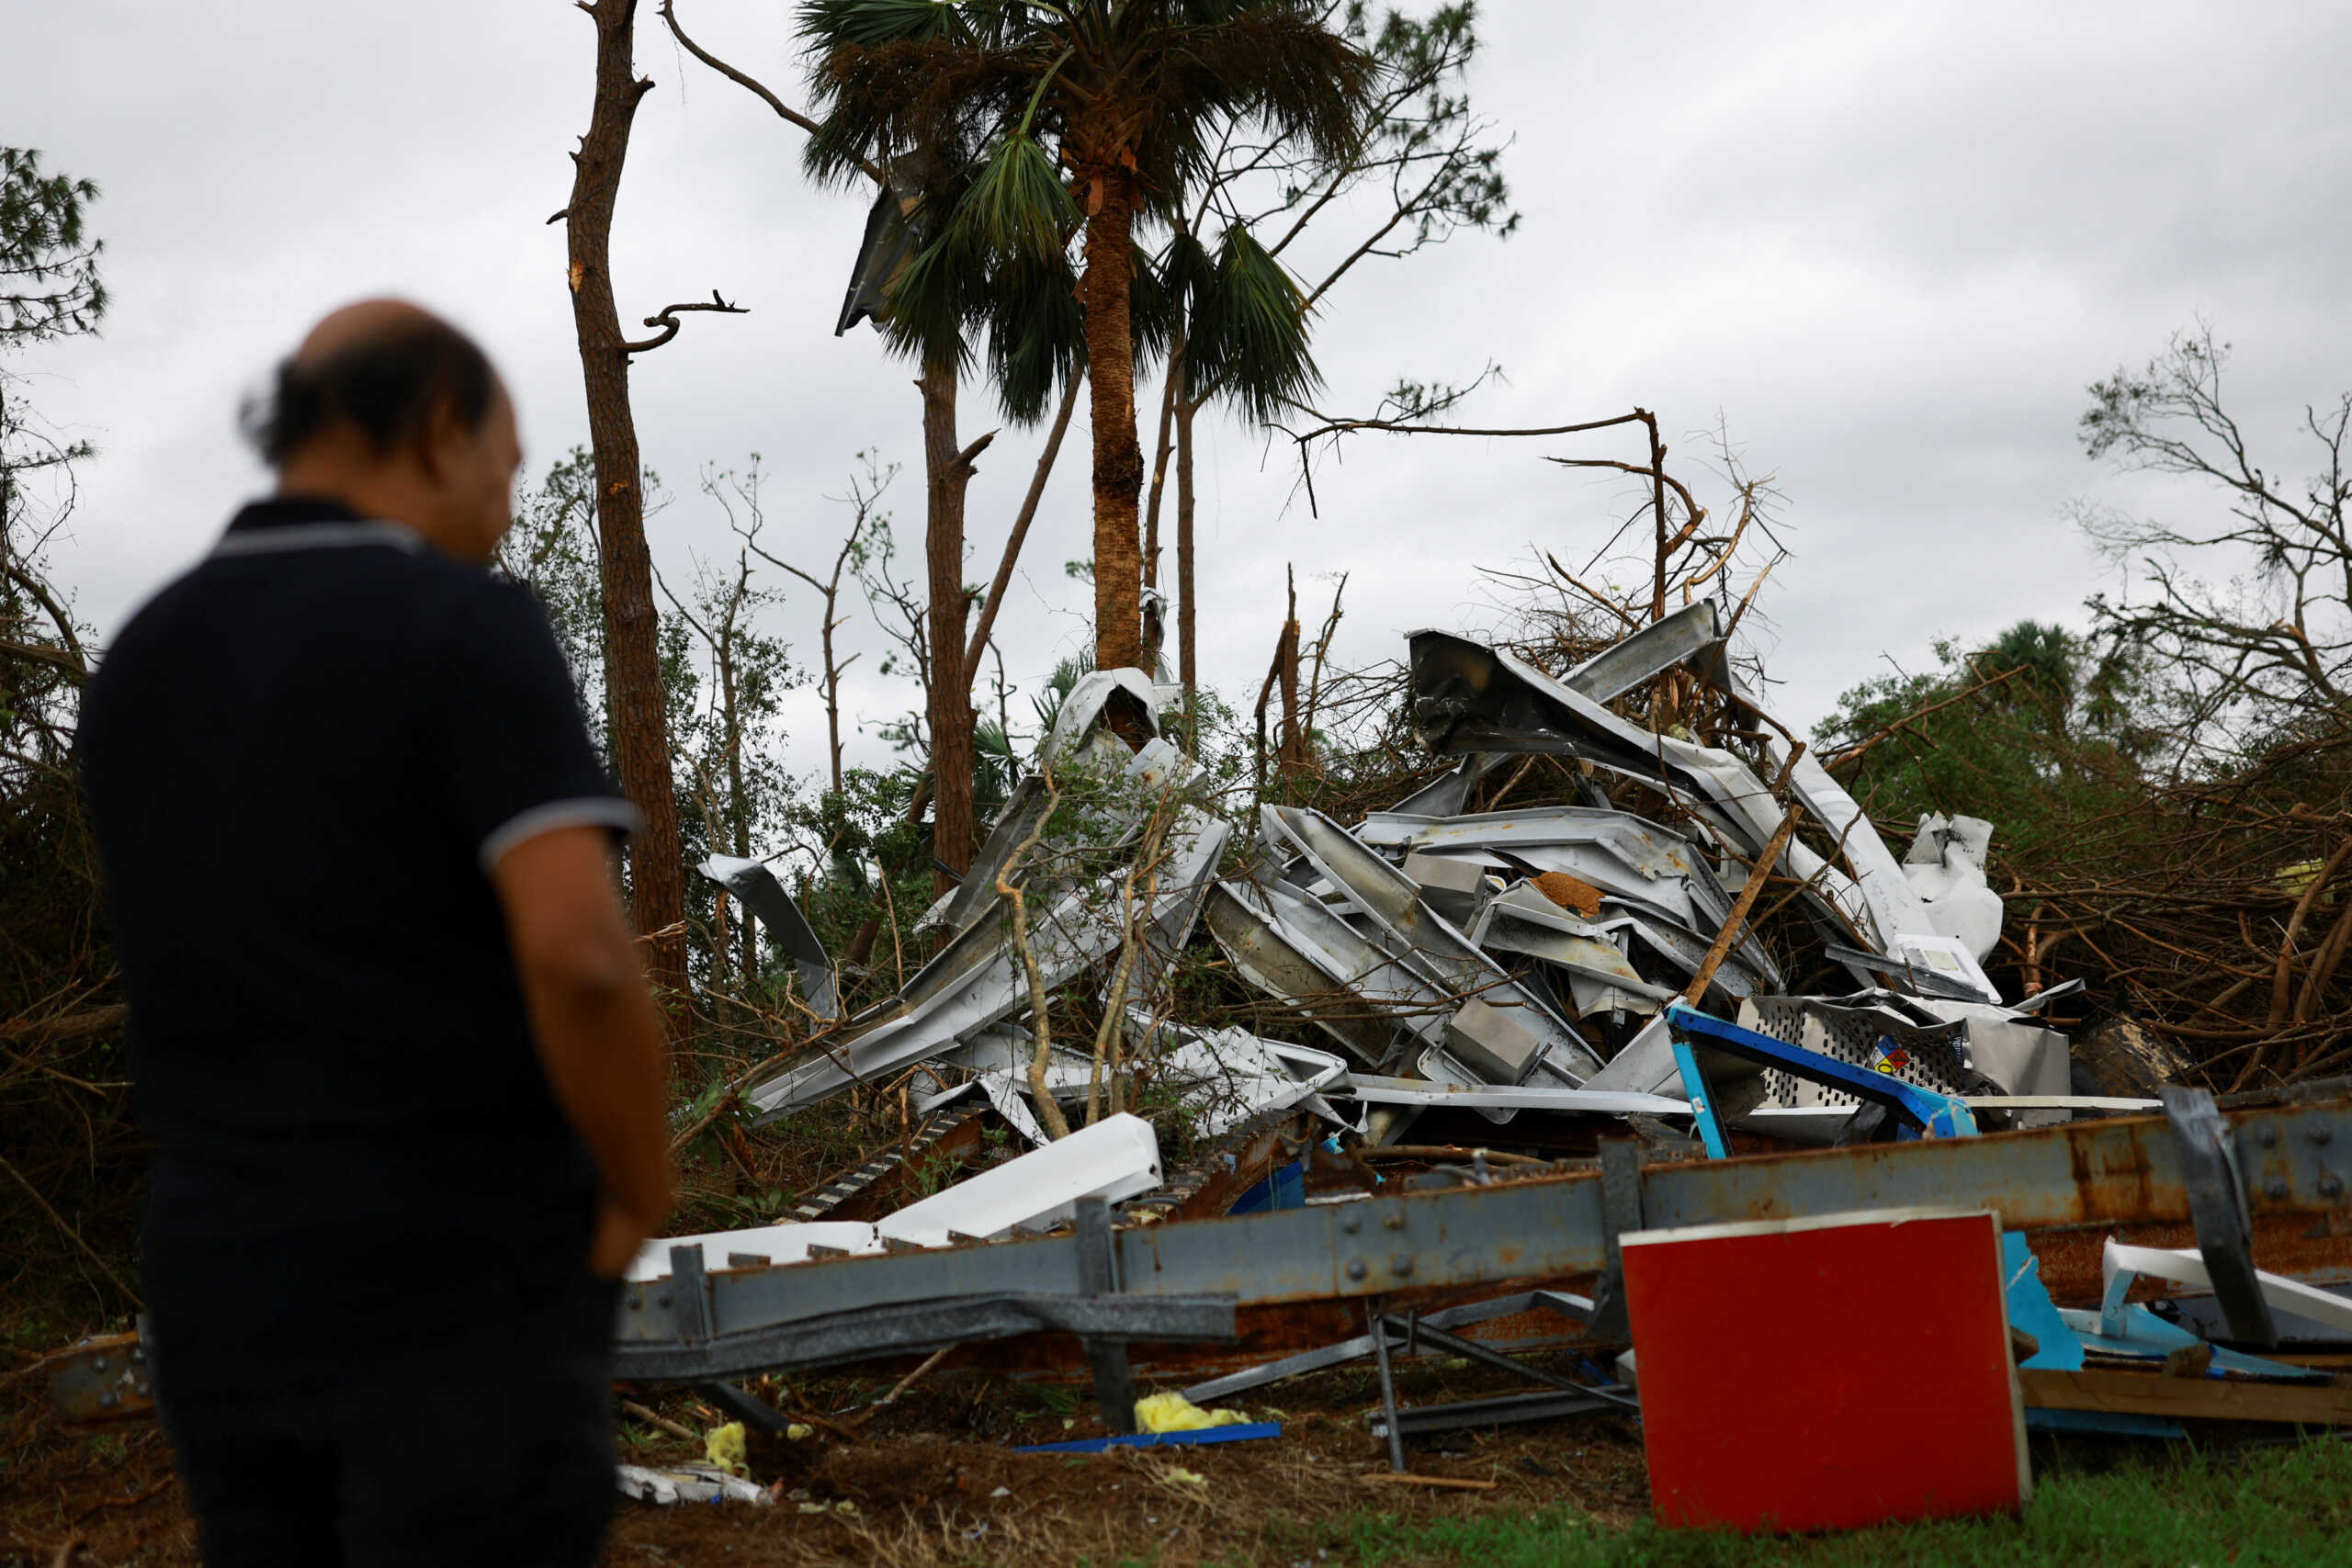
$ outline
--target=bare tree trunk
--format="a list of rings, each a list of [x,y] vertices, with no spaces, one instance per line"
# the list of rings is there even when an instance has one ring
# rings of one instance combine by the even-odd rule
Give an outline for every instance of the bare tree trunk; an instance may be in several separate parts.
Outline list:
[[[1179,611],[1180,678],[1183,693],[1186,744],[1196,748],[1197,652],[1193,472],[1193,424],[1199,405],[1180,396],[1175,409],[1177,542]]]
[[[1301,728],[1299,678],[1301,627],[1297,618],[1295,581],[1286,570],[1288,601],[1287,615],[1278,648],[1276,662],[1282,704],[1281,763],[1278,775],[1286,779],[1303,770],[1306,755]]]
[[[963,580],[965,501],[975,457],[986,438],[968,452],[958,448],[956,424],[956,371],[953,365],[926,370],[918,383],[922,394],[927,492],[926,553],[932,671],[929,692],[934,803],[933,852],[936,890],[943,893],[956,885],[969,866],[974,849],[974,714],[964,660],[968,605]]]
[[[725,625],[726,636],[720,655],[729,795],[732,852],[740,859],[750,859],[749,816],[741,757],[742,746],[734,659],[737,609],[731,606]],[[757,973],[756,918],[747,904],[741,913],[740,975],[747,987]],[[744,591],[745,581],[740,578],[737,588],[738,604]]]
[[[569,274],[594,458],[613,750],[623,790],[645,820],[629,851],[633,915],[641,931],[653,933],[650,965],[655,982],[682,997],[689,995],[682,851],[657,644],[658,618],[644,526],[639,454],[629,400],[627,341],[620,328],[609,269],[610,230],[636,106],[652,83],[633,77],[634,0],[597,0],[584,8],[597,29],[596,86],[590,125],[575,155],[575,180],[567,211]],[[671,1014],[671,1048],[682,1054],[691,1042],[691,1010],[681,1007]]]
[[[1142,659],[1139,592],[1143,578],[1138,536],[1138,504],[1144,465],[1136,430],[1131,321],[1133,175],[1131,169],[1105,157],[1084,167],[1080,186],[1089,211],[1086,228],[1086,269],[1081,287],[1085,303],[1093,449],[1094,563],[1097,668],[1138,667]]]
[[[1176,330],[1167,366],[1146,515],[1141,562],[1142,584],[1147,589],[1159,588],[1159,566],[1161,550],[1160,515],[1172,440],[1172,420],[1183,374],[1183,336],[1181,325]],[[1144,667],[1157,675],[1166,631],[1164,610],[1148,616],[1144,651]]]

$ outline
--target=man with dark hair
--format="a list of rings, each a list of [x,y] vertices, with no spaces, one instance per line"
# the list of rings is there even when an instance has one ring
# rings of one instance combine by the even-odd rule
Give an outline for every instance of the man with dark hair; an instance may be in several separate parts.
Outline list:
[[[132,617],[87,688],[79,749],[127,989],[140,1111],[160,1147],[142,1246],[157,1391],[210,1563],[589,1563],[613,1497],[607,1369],[617,1277],[671,1203],[660,1026],[613,876],[616,838],[634,818],[597,762],[559,649],[528,593],[483,570],[509,520],[519,453],[514,409],[484,355],[463,334],[412,305],[373,300],[330,314],[284,366],[253,434],[277,472],[277,494],[241,511],[209,556]]]

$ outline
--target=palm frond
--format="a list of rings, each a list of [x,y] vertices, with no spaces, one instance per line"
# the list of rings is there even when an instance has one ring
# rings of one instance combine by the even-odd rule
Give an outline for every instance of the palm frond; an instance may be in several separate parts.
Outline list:
[[[812,52],[847,44],[869,46],[909,39],[948,37],[958,24],[957,6],[931,0],[807,0],[798,12],[800,29]]]
[[[1080,372],[1084,361],[1083,314],[1074,294],[1075,276],[1065,256],[1034,259],[998,268],[991,276],[986,310],[989,329],[987,363],[1007,419],[1023,425],[1034,424],[1045,415],[1056,389]]]
[[[954,222],[973,233],[987,251],[1003,259],[1048,257],[1060,254],[1080,217],[1045,150],[1029,135],[1008,135],[990,152],[956,208]]]
[[[963,243],[962,233],[952,226],[920,250],[893,283],[886,310],[879,313],[891,347],[928,367],[953,365],[960,372],[968,367],[971,356],[964,328],[973,312],[972,280],[977,274],[976,258]]]
[[[1188,393],[1194,396],[1215,390],[1255,422],[1272,421],[1291,401],[1304,399],[1322,383],[1308,348],[1305,296],[1294,279],[1242,224],[1229,226],[1221,240],[1213,278],[1195,299],[1185,363]]]

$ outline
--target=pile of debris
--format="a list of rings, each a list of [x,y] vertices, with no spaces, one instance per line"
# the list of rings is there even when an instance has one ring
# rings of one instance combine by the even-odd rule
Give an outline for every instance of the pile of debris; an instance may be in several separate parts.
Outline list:
[[[1462,760],[1432,783],[1350,829],[1304,807],[1261,806],[1256,853],[1228,852],[1229,826],[1193,793],[1194,767],[1153,724],[1164,693],[1136,670],[1096,672],[1079,684],[963,883],[923,919],[944,945],[896,995],[744,1093],[767,1119],[922,1066],[917,1111],[984,1104],[1031,1143],[1045,1145],[1080,1110],[1118,1109],[1141,1069],[1197,1137],[1214,1139],[1303,1106],[1348,1148],[1397,1145],[1432,1108],[1472,1109],[1499,1130],[1520,1119],[1690,1116],[1664,1012],[1676,999],[1807,1049],[1971,1103],[1989,1128],[2044,1125],[2073,1111],[2066,1042],[2041,1016],[2060,988],[2007,1006],[1984,971],[2004,914],[1983,873],[1991,825],[1931,816],[1900,863],[1830,773],[1745,694],[1731,669],[1713,604],[1698,603],[1555,680],[1502,650],[1435,631],[1412,637],[1413,721],[1432,750]],[[1853,1137],[1859,1097],[1781,1070],[1729,1061],[1708,1050],[1725,1131],[1798,1144]],[[1314,1043],[1187,1025],[1172,995],[1178,955],[1201,923],[1232,970]],[[837,988],[821,950],[765,868],[731,860],[707,865],[797,955],[813,1008],[829,1016]],[[1659,680],[1706,684],[1750,755],[1641,728],[1611,705]],[[1573,803],[1507,811],[1467,811],[1483,782],[1520,758],[1560,758]],[[1778,907],[1792,907],[1815,933],[1814,967],[1846,980],[1845,995],[1795,995],[1761,928]],[[1091,1049],[1051,1040],[1038,1003],[1094,973],[1103,1021]],[[1656,803],[1646,815],[1612,805],[1604,775]],[[1538,1150],[1563,1146],[1522,1122],[1513,1131]]]

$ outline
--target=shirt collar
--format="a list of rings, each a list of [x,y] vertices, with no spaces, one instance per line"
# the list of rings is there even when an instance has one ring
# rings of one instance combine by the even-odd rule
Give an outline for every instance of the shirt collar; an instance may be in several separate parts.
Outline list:
[[[341,501],[323,497],[274,496],[248,503],[239,511],[230,524],[228,531],[232,534],[273,528],[327,523],[362,522],[361,514]]]
[[[424,548],[424,539],[404,525],[382,519],[368,519],[341,501],[327,497],[274,497],[248,503],[234,517],[212,553],[217,557],[267,554],[327,547],[385,545],[413,552]]]

